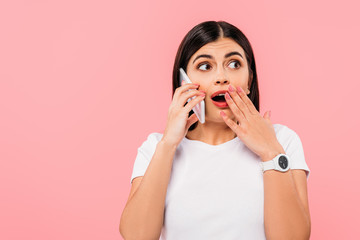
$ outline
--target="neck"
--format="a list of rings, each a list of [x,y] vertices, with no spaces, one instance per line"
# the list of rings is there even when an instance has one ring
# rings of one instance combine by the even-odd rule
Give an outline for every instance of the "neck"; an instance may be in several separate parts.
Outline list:
[[[212,145],[218,145],[224,143],[233,139],[237,136],[228,125],[224,122],[221,123],[217,122],[205,121],[204,125],[203,123],[202,125],[199,121],[196,128],[191,131],[188,131],[186,138],[190,139],[191,140],[197,140]]]

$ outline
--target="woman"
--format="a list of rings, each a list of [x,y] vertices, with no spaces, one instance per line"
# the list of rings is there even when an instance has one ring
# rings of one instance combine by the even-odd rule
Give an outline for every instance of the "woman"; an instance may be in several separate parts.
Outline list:
[[[173,98],[169,109],[167,123],[164,133],[151,133],[138,150],[131,179],[132,185],[128,200],[121,217],[120,232],[125,239],[211,239],[309,239],[311,226],[307,195],[307,181],[310,171],[305,161],[301,140],[294,130],[280,124],[272,124],[269,111],[262,117],[259,113],[259,94],[254,55],[249,41],[239,29],[224,21],[208,21],[197,25],[185,36],[177,52],[173,72]],[[201,124],[191,109],[203,99],[205,103],[205,123]],[[183,68],[194,84],[179,84],[179,68]],[[213,97],[219,93],[226,93],[224,99],[220,96]],[[193,96],[197,96],[187,103],[186,101]]]

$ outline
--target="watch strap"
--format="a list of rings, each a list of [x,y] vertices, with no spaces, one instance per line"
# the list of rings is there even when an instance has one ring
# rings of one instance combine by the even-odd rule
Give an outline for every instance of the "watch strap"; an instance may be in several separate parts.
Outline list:
[[[268,170],[272,170],[273,169],[278,171],[285,172],[289,170],[290,168],[290,163],[289,156],[285,154],[281,153],[280,153],[272,159],[268,161],[262,162],[261,163],[262,171],[264,172]],[[287,158],[282,160],[287,160],[287,165],[288,165],[284,170],[279,164],[279,158],[283,156]],[[285,163],[283,161],[281,162]]]
[[[274,159],[268,161],[262,162],[263,172],[267,170],[275,169],[275,164]]]

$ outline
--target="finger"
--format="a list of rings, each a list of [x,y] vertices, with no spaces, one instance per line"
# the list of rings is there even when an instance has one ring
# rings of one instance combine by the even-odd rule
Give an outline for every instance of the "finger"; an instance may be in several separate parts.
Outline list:
[[[271,111],[266,111],[268,112],[265,112],[264,116],[263,116],[265,120],[272,121],[270,119],[271,115]]]
[[[230,85],[229,86],[229,92],[231,97],[235,103],[243,113],[246,118],[246,115],[250,114],[249,108],[247,107],[245,103],[241,98],[237,91]]]
[[[185,81],[183,81],[181,86],[176,89],[179,89],[181,94],[181,92],[183,92],[187,91],[192,88],[197,88],[201,85],[194,83],[185,83]]]
[[[235,123],[237,122],[235,122],[231,119],[229,118],[225,112],[221,111],[220,110],[220,114],[225,122],[232,130],[232,131],[236,133],[238,129],[236,129],[240,126]]]
[[[237,87],[237,90],[239,95],[243,101],[246,105],[249,110],[250,113],[255,114],[259,114],[259,113],[254,105],[250,99],[246,94],[241,87]]]
[[[197,97],[189,101],[184,108],[184,112],[185,110],[188,114],[192,109],[192,107],[193,109],[195,105],[200,102],[206,97],[204,96],[197,96]]]
[[[174,93],[173,98],[173,100],[174,98],[177,102],[179,97],[183,92],[185,92],[191,89],[195,89],[199,88],[199,84],[189,83],[187,83],[177,88],[176,89]]]
[[[189,129],[191,125],[192,125],[199,120],[194,112],[188,119],[187,122],[185,129],[188,130],[188,127]]]
[[[236,119],[240,121],[240,124],[247,120],[244,114],[235,103],[233,99],[230,96],[228,92],[226,92],[225,95],[225,99],[230,108],[234,115],[235,115]]]
[[[180,106],[184,106],[184,105],[187,101],[190,98],[197,95],[198,96],[203,95],[201,94],[205,94],[205,92],[204,91],[196,90],[190,90],[190,91],[182,93],[181,96],[180,96],[178,101],[183,105]]]

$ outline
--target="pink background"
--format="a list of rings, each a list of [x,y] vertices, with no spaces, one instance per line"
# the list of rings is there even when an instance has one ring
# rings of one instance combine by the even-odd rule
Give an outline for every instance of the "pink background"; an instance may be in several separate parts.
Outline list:
[[[0,239],[122,239],[118,230],[121,214],[130,190],[129,182],[137,149],[151,132],[162,132],[165,126],[171,97],[171,74],[177,48],[185,34],[195,25],[205,20],[225,20],[240,28],[249,39],[255,52],[261,94],[260,113],[272,110],[272,122],[286,125],[298,133],[303,143],[306,160],[311,171],[308,186],[312,226],[311,239],[357,239],[360,234],[358,225],[360,196],[359,179],[359,88],[360,22],[358,1],[303,1],[296,3],[287,0],[279,1],[126,1],[23,1],[13,0],[0,2],[0,235]]]

